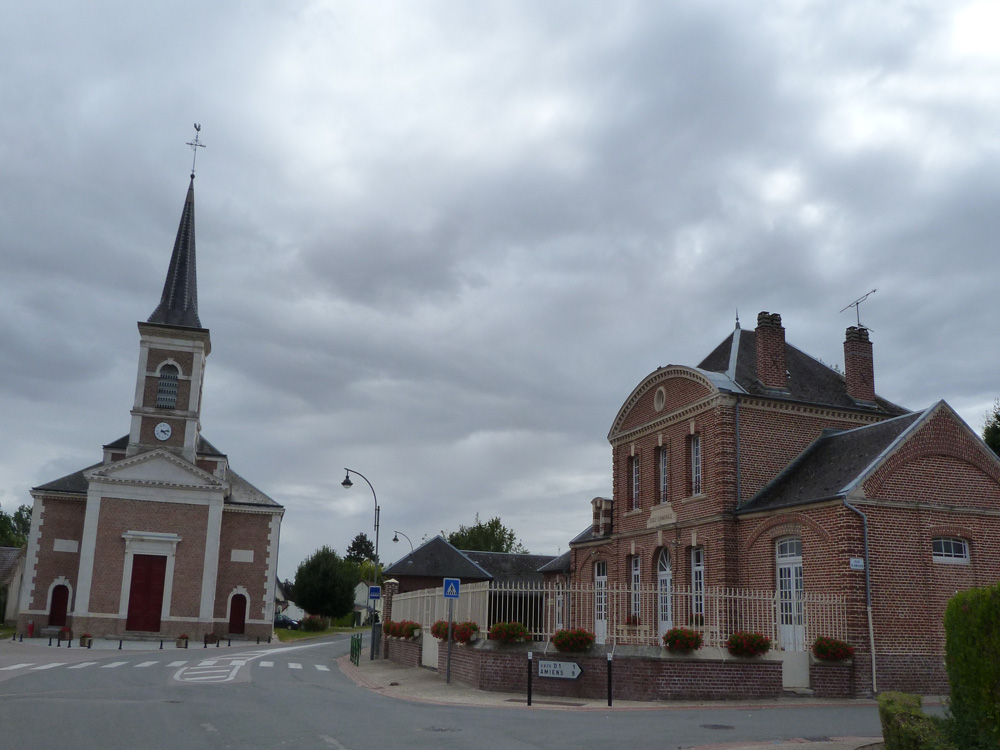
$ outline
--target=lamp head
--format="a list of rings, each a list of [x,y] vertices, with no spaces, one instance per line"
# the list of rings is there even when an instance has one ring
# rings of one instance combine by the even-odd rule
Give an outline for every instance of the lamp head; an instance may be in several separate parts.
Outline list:
[[[353,486],[353,482],[351,480],[349,475],[349,470],[345,477],[341,485],[345,488],[349,488]]]
[[[392,542],[397,543],[399,542],[398,533],[399,532],[396,532],[393,537]]]

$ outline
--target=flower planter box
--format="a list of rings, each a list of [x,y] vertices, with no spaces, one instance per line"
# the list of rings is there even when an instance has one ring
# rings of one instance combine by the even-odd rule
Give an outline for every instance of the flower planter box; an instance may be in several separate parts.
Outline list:
[[[60,642],[64,640],[69,641],[73,640],[73,635],[71,629],[63,629],[59,631],[58,638]]]
[[[188,648],[189,638],[177,638],[175,644],[177,648],[181,648],[186,649]]]
[[[92,646],[93,638],[89,636],[81,636],[79,644],[81,648],[91,648]]]

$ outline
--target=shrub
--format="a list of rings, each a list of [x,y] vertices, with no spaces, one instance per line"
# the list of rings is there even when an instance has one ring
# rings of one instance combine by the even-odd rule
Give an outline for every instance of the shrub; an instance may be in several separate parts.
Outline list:
[[[581,628],[557,630],[552,639],[553,644],[558,651],[563,652],[582,652],[588,650],[593,646],[595,639],[594,633]]]
[[[701,647],[703,640],[702,634],[697,631],[681,627],[675,627],[663,635],[663,642],[666,648],[672,652],[678,652],[687,653],[698,649]]]
[[[829,661],[839,661],[852,658],[854,654],[854,648],[845,642],[824,636],[819,636],[815,641],[812,648],[814,656],[820,660]]]
[[[444,640],[447,638],[448,630],[448,621],[442,620],[438,620],[431,626],[431,635],[437,639]]]
[[[527,631],[524,625],[518,622],[503,622],[499,623],[495,623],[490,629],[488,636],[490,640],[498,641],[501,643],[510,643],[518,641],[524,641],[527,637]]]
[[[954,720],[952,724],[956,744],[963,748],[1000,747],[1000,583],[991,587],[973,589],[958,593],[949,601],[944,618],[946,638],[946,665],[950,686],[950,710]]]
[[[420,629],[420,624],[416,622],[407,620],[399,621],[390,621],[385,622],[383,628],[383,632],[386,636],[401,638],[413,638],[416,630]]]
[[[943,731],[944,721],[923,714],[921,710],[921,700],[919,696],[895,692],[885,692],[878,697],[879,713],[886,750],[954,750]]]
[[[309,632],[320,632],[326,629],[323,620],[316,616],[309,616],[300,621],[300,629]]]
[[[749,657],[766,653],[771,647],[771,640],[759,633],[743,632],[737,632],[730,635],[726,643],[729,653],[735,656],[745,656]]]

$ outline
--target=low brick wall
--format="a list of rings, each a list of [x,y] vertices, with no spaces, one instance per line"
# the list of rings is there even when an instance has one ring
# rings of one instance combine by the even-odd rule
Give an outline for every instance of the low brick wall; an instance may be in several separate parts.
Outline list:
[[[671,655],[661,649],[636,649],[615,652],[613,663],[613,699],[647,701],[679,699],[740,699],[777,697],[782,691],[782,666],[780,661],[758,656],[754,659],[687,657]],[[532,689],[535,694],[571,698],[603,698],[607,696],[607,650],[597,645],[586,656],[555,653],[543,654],[536,644],[497,645],[489,642],[479,642],[471,646],[452,646],[451,678],[482,690],[518,693],[527,691],[528,650],[532,646]],[[582,667],[583,673],[575,680],[538,676],[538,660],[573,662]],[[442,641],[439,645],[439,672],[445,672],[447,661],[447,645]]]
[[[846,662],[823,662],[810,655],[809,677],[814,696],[828,698],[852,697],[854,693],[854,663],[850,661]]]
[[[421,640],[423,636],[413,639],[385,638],[383,644],[383,657],[403,666],[412,667],[419,667],[421,663]]]

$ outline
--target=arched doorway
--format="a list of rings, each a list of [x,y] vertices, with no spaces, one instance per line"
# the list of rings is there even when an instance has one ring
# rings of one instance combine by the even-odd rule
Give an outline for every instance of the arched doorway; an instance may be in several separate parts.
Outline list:
[[[243,594],[237,594],[232,597],[230,604],[230,614],[228,632],[231,635],[243,635],[245,630],[247,599]]]
[[[672,575],[670,554],[667,549],[662,549],[658,557],[657,572],[658,631],[660,638],[673,627],[672,616]]]
[[[69,597],[69,588],[65,585],[58,585],[52,591],[51,604],[48,621],[48,626],[62,627],[66,625],[67,620]]]

